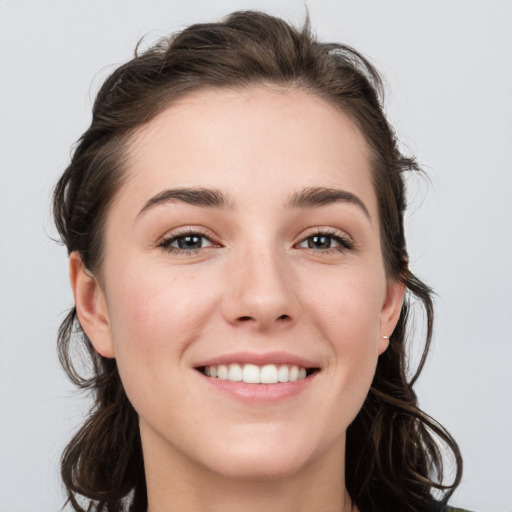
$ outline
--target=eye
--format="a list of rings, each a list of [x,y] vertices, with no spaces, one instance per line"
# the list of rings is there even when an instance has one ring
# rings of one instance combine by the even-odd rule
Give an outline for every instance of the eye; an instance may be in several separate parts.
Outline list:
[[[182,254],[186,253],[193,254],[204,248],[212,247],[215,245],[209,237],[201,233],[193,232],[187,232],[173,235],[165,239],[159,243],[159,246],[167,250],[171,253]]]
[[[296,245],[300,248],[308,249],[321,252],[322,251],[336,250],[341,252],[345,250],[349,250],[354,248],[354,244],[347,236],[336,233],[324,233],[320,232],[307,237]]]

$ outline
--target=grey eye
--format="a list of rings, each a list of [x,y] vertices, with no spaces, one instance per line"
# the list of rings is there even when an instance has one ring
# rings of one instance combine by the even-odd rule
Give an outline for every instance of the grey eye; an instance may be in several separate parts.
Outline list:
[[[329,249],[335,247],[337,247],[341,245],[340,241],[335,237],[331,235],[323,234],[319,234],[317,235],[309,236],[300,243],[298,247],[313,249]]]
[[[203,235],[197,234],[190,234],[176,237],[169,245],[172,247],[176,247],[182,250],[195,250],[212,245],[211,241]]]

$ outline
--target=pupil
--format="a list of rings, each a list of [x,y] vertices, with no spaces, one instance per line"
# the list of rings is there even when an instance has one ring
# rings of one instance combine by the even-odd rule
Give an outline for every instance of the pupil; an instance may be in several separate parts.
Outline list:
[[[178,247],[181,249],[196,249],[201,247],[202,243],[201,237],[197,235],[188,235],[178,239]]]
[[[330,240],[331,242],[330,236],[320,235],[316,235],[318,236],[313,236],[309,239],[308,243],[308,247],[311,248],[318,248],[323,249],[330,248]]]

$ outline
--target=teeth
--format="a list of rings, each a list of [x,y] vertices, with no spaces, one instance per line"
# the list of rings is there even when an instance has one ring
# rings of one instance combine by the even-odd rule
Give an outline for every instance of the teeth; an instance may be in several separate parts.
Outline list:
[[[280,365],[277,371],[277,375],[279,383],[280,382],[288,382],[289,380],[289,370],[287,365]]]
[[[246,383],[260,383],[260,371],[257,365],[247,364],[243,366],[243,381]]]
[[[278,371],[276,365],[267,365],[262,367],[260,373],[260,382],[266,384],[274,384],[278,382]]]
[[[234,381],[242,381],[243,375],[243,371],[240,365],[238,364],[230,364],[228,368],[228,376],[227,380]]]
[[[262,366],[261,367],[253,364],[248,364],[242,365],[237,363],[233,363],[228,365],[215,365],[204,367],[204,374],[211,377],[236,382],[242,381],[246,383],[257,384],[271,384],[292,382],[304,379],[307,373],[305,368],[294,365],[288,365],[284,364],[278,365],[271,364]]]
[[[225,365],[219,365],[218,368],[218,378],[221,380],[227,380],[228,376],[228,367]]]

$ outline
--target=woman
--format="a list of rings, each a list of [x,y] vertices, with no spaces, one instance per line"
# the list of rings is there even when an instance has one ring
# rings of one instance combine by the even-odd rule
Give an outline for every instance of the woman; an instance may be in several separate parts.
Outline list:
[[[405,371],[405,339],[409,296],[415,296],[425,307],[428,329],[423,362],[430,343],[433,314],[429,288],[410,273],[403,228],[405,201],[402,172],[418,170],[414,160],[402,156],[380,105],[381,82],[374,68],[355,51],[342,45],[317,43],[306,27],[299,32],[280,20],[257,12],[235,13],[221,23],[193,26],[139,55],[114,72],[99,91],[92,119],[54,193],[55,222],[70,254],[70,276],[76,305],[59,329],[59,348],[64,367],[77,385],[92,390],[96,401],[89,419],[67,447],[62,460],[62,475],[74,510],[188,511],[203,510],[442,511],[462,475],[458,446],[446,431],[418,408],[412,384]],[[440,440],[452,454],[456,464],[455,482],[444,485]],[[92,376],[81,376],[73,365],[71,353],[83,347],[92,365]]]

